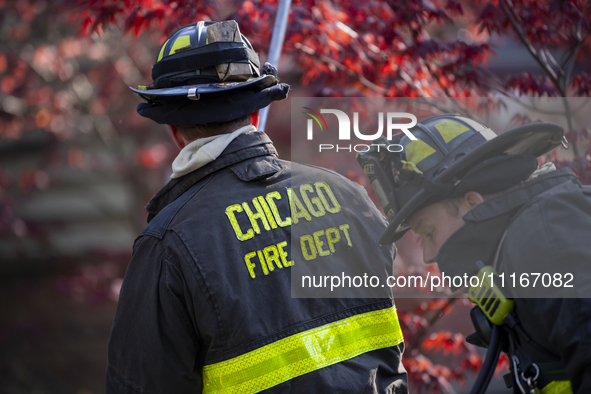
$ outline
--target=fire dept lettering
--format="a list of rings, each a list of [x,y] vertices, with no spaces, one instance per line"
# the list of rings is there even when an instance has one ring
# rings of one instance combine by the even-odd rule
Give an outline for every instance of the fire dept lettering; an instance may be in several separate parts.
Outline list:
[[[288,259],[288,254],[284,249],[287,245],[286,240],[275,245],[268,246],[261,250],[259,250],[246,254],[244,258],[249,273],[252,278],[256,278],[255,267],[260,266],[264,274],[267,275],[277,267],[279,269],[293,265],[293,261]]]
[[[352,248],[352,244],[348,230],[350,225],[344,224],[337,227],[333,227],[315,232],[310,235],[304,235],[300,237],[300,246],[305,260],[313,260],[320,256],[320,257],[327,256],[335,252],[335,247],[333,246],[342,239],[341,234],[341,230],[343,234],[348,246]],[[328,248],[326,250],[325,243]]]
[[[303,184],[298,187],[285,189],[285,194],[275,191],[270,192],[265,195],[257,196],[248,201],[234,204],[227,207],[225,213],[238,240],[242,242],[253,239],[255,235],[296,224],[301,221],[310,222],[325,215],[336,214],[341,211],[341,206],[329,185],[325,182],[320,181],[313,184]],[[348,223],[316,231],[310,234],[302,235],[299,242],[303,257],[307,261],[330,255],[335,252],[335,243],[344,242],[350,247],[352,246]],[[262,272],[265,276],[276,269],[280,269],[294,265],[294,261],[289,259],[286,240],[248,253],[244,257],[244,262],[251,278],[256,278],[256,274]],[[279,201],[285,198],[288,200],[290,216],[282,216],[278,210]]]

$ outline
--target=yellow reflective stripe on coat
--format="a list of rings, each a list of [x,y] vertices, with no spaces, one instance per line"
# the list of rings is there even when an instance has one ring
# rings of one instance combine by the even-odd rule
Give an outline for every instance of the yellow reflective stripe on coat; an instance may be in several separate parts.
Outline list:
[[[352,358],[370,351],[397,345],[404,342],[395,307],[380,310],[357,315],[293,335],[237,357],[219,363],[203,366],[203,393],[256,393],[302,375]]]
[[[547,385],[542,388],[539,392],[541,394],[573,394],[571,386],[570,381],[553,381]]]

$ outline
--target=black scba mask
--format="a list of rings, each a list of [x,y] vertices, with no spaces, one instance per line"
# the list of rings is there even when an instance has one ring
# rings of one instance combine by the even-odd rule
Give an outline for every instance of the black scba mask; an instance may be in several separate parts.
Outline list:
[[[136,89],[130,88],[148,101],[138,105],[138,113],[159,123],[188,127],[195,125],[233,120],[268,106],[272,101],[286,99],[289,88],[287,84],[278,84],[276,68],[267,63],[261,69],[258,56],[247,39],[240,33],[238,25],[234,20],[222,22],[200,22],[185,26],[173,33],[165,42],[160,49],[157,61],[152,70],[153,86],[140,86]]]
[[[559,125],[548,123],[536,123],[520,127],[497,136],[492,130],[474,120],[456,115],[441,115],[421,121],[410,130],[416,141],[404,134],[395,135],[391,141],[381,138],[375,141],[370,150],[358,154],[357,159],[368,177],[391,224],[380,239],[380,244],[388,244],[400,239],[409,228],[406,220],[421,209],[438,201],[461,196],[470,190],[486,194],[503,190],[528,178],[537,167],[536,157],[546,153],[560,144],[564,133]],[[383,145],[396,144],[403,146],[402,152],[391,152]]]

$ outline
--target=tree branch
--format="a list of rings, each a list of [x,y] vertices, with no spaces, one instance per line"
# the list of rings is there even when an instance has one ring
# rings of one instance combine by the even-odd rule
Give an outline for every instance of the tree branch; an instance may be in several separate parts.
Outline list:
[[[380,94],[385,95],[389,91],[385,88],[375,84],[368,80],[364,77],[350,70],[342,64],[331,58],[325,55],[316,53],[314,49],[308,47],[300,43],[295,43],[294,47],[299,50],[310,56],[315,58],[325,63],[332,64],[338,69],[346,73],[350,77],[356,80],[361,83],[368,88]]]
[[[563,111],[552,111],[538,108],[535,104],[529,104],[524,102],[517,97],[508,95],[505,93],[503,93],[507,98],[512,100],[517,104],[525,108],[536,112],[541,114],[565,116],[567,112]],[[570,112],[573,114],[578,113],[582,109],[589,103],[583,102],[583,104],[578,106],[578,107]],[[540,97],[531,97],[534,99]]]
[[[518,24],[512,12],[508,8],[506,2],[511,0],[499,0],[499,4],[501,8],[507,17],[513,29],[522,43],[526,48],[530,54],[551,79],[555,86],[559,91],[563,95],[564,95],[560,87],[555,71],[546,63],[541,59],[539,54],[537,50],[535,49]]]
[[[566,90],[572,69],[572,65],[566,75],[561,68],[561,74],[564,78],[562,84],[555,71],[549,64],[540,57],[540,53],[535,49],[518,24],[511,10],[507,7],[507,3],[512,5],[511,0],[499,0],[499,4],[507,17],[513,29],[530,54],[545,72],[549,77],[562,98],[562,100],[565,110],[565,115],[568,126],[568,132],[571,133],[574,131],[572,119],[572,115],[570,105],[566,97]],[[579,154],[577,145],[573,142],[572,146],[575,157],[578,157]],[[577,48],[573,52],[573,66],[575,61]]]

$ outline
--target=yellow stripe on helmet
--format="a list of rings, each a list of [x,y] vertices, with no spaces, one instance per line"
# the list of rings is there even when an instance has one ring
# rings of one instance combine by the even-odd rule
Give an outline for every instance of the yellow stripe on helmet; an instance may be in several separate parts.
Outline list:
[[[409,142],[405,148],[406,156],[406,161],[413,163],[416,165],[437,151],[425,142],[421,140],[416,140]]]
[[[168,38],[162,46],[159,53],[157,60],[157,62],[161,60],[163,57],[165,48],[169,41],[169,39]]]
[[[190,36],[188,35],[185,35],[178,37],[173,44],[173,45],[169,53],[169,55],[173,55],[176,51],[180,49],[191,45],[190,42]]]
[[[433,125],[439,132],[443,138],[446,143],[448,143],[455,138],[465,132],[471,130],[466,126],[458,122],[449,119],[445,119]]]

